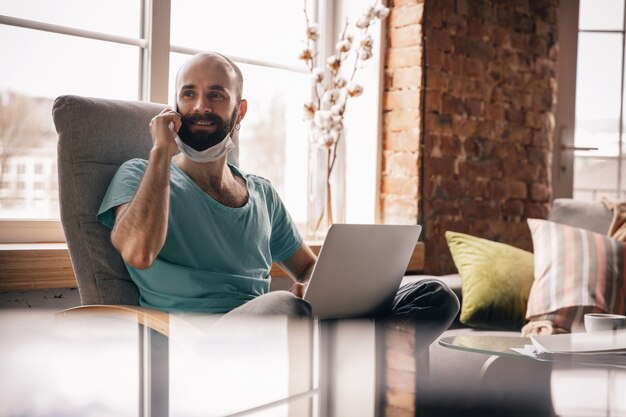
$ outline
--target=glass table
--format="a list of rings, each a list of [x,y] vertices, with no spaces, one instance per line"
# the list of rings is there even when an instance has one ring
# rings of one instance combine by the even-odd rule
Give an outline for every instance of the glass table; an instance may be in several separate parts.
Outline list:
[[[166,330],[159,332],[126,318],[99,316],[61,317],[54,312],[42,310],[22,311],[1,310],[0,315],[0,416],[27,415],[35,416],[78,415],[87,417],[118,416],[182,417],[189,416],[242,416],[326,417],[352,415],[375,417],[384,400],[383,383],[384,331],[371,320],[353,320],[330,322],[276,318],[219,321],[219,316],[183,314],[169,316]]]
[[[439,344],[446,348],[473,353],[492,355],[485,363],[480,373],[480,383],[489,395],[500,394],[507,401],[523,392],[530,393],[524,401],[537,403],[542,415],[565,416],[626,416],[626,367],[626,363],[620,365],[601,363],[589,363],[584,356],[572,355],[554,355],[548,359],[536,359],[512,350],[512,348],[521,349],[533,343],[530,338],[520,337],[477,335],[468,334],[441,338]]]

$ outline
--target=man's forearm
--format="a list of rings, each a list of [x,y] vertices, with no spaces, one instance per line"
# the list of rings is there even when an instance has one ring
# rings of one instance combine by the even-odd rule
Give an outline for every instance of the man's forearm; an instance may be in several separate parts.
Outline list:
[[[119,213],[112,235],[113,244],[120,252],[125,261],[135,267],[143,269],[150,266],[163,246],[166,237],[169,207],[171,154],[166,150],[156,147],[152,149],[144,176],[132,200],[123,212]]]

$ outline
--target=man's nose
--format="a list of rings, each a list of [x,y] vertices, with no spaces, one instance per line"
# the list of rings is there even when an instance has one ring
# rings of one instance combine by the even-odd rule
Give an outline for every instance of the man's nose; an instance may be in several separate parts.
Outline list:
[[[202,96],[199,96],[195,104],[194,111],[195,111],[199,113],[212,113],[212,108],[210,107],[210,103],[208,99]]]

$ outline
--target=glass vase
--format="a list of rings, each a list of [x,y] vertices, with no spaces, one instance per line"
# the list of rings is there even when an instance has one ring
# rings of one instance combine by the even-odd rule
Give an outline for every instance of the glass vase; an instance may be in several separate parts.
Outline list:
[[[317,242],[323,241],[330,226],[334,223],[345,223],[345,217],[345,142],[341,136],[335,145],[328,147],[319,147],[315,138],[309,138],[308,157],[307,220],[307,240]]]

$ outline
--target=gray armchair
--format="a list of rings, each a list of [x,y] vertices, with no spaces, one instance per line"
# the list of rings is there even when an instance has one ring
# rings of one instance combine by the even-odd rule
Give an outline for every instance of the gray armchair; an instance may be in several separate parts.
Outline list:
[[[122,163],[136,157],[147,158],[152,145],[152,141],[148,127],[150,120],[166,106],[158,104],[68,96],[57,97],[51,110],[58,135],[58,170],[61,219],[73,267],[76,277],[82,305],[138,305],[139,295],[137,287],[131,280],[120,255],[112,245],[110,239],[110,230],[98,223],[96,215],[102,199],[113,176]],[[237,163],[238,147],[231,155],[230,163]]]
[[[102,304],[111,305],[138,305],[139,295],[137,287],[131,280],[120,255],[112,245],[110,239],[110,230],[98,223],[96,215],[102,199],[113,176],[123,162],[136,157],[147,158],[152,143],[148,127],[149,121],[165,107],[149,103],[119,101],[68,96],[61,96],[56,99],[53,106],[53,118],[59,138],[58,152],[59,195],[61,219],[73,267],[77,280],[82,305]]]

